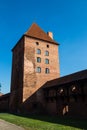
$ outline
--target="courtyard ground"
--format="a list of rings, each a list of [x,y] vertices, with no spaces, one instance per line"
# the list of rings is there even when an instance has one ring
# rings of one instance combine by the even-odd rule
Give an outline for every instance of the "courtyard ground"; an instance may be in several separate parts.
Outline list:
[[[4,120],[12,123],[22,127],[26,130],[87,130],[87,120],[85,119],[86,120],[80,119],[73,119],[65,117],[64,118],[60,117],[59,119],[59,117],[49,116],[34,116],[36,115],[26,117],[22,116],[14,115],[6,113],[0,113],[0,119],[3,119]],[[3,128],[2,130],[4,130]],[[11,130],[13,130],[12,128]]]
[[[0,120],[0,130],[25,130],[23,128],[14,124],[8,122],[1,119]]]

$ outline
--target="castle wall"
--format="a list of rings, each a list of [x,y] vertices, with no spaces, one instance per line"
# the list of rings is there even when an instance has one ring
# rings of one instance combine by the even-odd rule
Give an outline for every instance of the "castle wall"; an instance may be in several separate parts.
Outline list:
[[[68,115],[75,117],[75,116],[78,117],[83,118],[87,118],[87,82],[84,82],[82,87],[84,87],[84,93],[85,94],[81,95],[78,94],[76,102],[74,99],[70,101],[69,106],[69,111]]]
[[[60,116],[67,116],[65,115],[73,117],[87,118],[87,81],[83,81],[85,80],[81,81],[76,81],[78,82],[74,84],[72,83],[65,85],[59,86],[55,86],[57,87],[53,89],[53,87],[51,88],[47,88],[49,89],[44,90],[44,94],[46,94],[44,96],[46,103],[45,102],[46,108],[45,106],[47,113]],[[72,91],[72,86],[76,85],[74,86],[76,86],[76,90],[74,91]],[[62,93],[59,93],[59,89],[60,90],[63,89]],[[68,93],[67,91],[68,89]]]
[[[0,112],[8,112],[9,110],[9,101],[10,93],[0,96]]]

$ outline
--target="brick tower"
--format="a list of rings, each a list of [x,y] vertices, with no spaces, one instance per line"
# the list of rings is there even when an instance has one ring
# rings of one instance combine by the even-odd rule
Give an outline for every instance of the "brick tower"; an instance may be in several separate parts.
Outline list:
[[[34,23],[30,28],[22,37],[15,46],[12,50],[13,54],[12,68],[11,87],[10,106],[10,110],[13,111],[17,111],[17,110],[20,106],[20,104],[22,104],[34,94],[40,88],[48,81],[59,77],[60,75],[59,67],[58,46],[59,44],[53,40],[53,35],[51,32],[45,33],[38,25]],[[36,101],[38,98],[38,94],[36,94],[35,99]]]

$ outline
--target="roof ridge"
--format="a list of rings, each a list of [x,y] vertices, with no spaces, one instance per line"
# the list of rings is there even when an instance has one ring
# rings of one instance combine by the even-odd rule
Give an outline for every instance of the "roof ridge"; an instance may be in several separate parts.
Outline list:
[[[65,75],[65,76],[54,79],[47,82],[46,83],[44,86],[44,88],[48,88],[57,86],[58,88],[58,86],[70,83],[74,83],[78,81],[80,81],[86,79],[87,79],[87,69],[83,70],[67,75]]]
[[[49,81],[46,82],[48,82],[56,80],[70,76],[80,73],[87,71],[87,69],[82,70],[78,71],[77,71],[63,76],[53,79]]]
[[[34,24],[36,24],[34,21],[31,25],[24,34],[25,34],[31,29]]]

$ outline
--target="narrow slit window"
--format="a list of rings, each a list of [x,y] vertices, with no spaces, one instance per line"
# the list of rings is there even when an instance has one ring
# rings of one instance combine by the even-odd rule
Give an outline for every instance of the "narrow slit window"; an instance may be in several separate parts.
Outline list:
[[[36,45],[39,45],[39,42],[36,42]]]
[[[49,48],[49,45],[47,45],[47,48]]]

